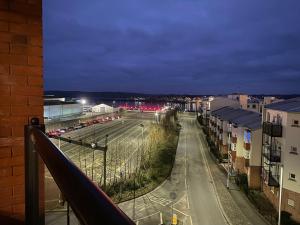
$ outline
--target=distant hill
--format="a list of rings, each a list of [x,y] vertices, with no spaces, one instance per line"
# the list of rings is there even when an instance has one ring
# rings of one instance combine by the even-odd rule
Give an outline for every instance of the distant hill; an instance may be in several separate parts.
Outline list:
[[[113,98],[120,99],[130,99],[140,97],[150,97],[151,95],[139,93],[135,93],[119,92],[91,92],[73,91],[45,91],[44,94],[47,95],[53,95],[57,97],[76,98],[88,97],[92,98],[96,98],[113,99]]]

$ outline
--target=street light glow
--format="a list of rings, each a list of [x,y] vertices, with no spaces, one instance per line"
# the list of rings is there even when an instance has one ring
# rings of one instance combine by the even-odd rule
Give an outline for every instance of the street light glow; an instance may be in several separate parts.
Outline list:
[[[82,99],[80,100],[81,104],[85,105],[87,102],[87,100],[86,99]]]

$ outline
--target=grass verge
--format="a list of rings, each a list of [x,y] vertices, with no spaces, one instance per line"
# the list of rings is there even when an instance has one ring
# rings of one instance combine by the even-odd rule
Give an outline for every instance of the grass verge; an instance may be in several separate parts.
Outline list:
[[[144,156],[143,162],[140,167],[136,174],[132,174],[126,179],[119,181],[113,185],[109,187],[106,192],[112,199],[116,203],[124,202],[143,195],[153,190],[157,187],[170,176],[173,166],[175,159],[178,141],[179,133],[179,126],[176,122],[167,124],[163,123],[159,125],[155,124],[150,132],[150,138],[152,135],[151,148],[148,154]]]

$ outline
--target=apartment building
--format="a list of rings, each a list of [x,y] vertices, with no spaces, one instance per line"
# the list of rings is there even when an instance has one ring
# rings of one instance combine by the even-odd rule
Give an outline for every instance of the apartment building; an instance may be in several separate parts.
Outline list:
[[[224,107],[220,109],[213,111],[211,115],[209,129],[210,133],[209,133],[212,140],[216,145],[221,154],[224,155],[228,154],[228,159],[230,166],[231,173],[235,174],[238,173],[243,173],[247,174],[249,187],[255,189],[260,189],[261,153],[262,132],[261,123],[261,114],[242,109],[238,109],[230,107]]]
[[[262,183],[262,188],[264,192],[277,209],[278,208],[280,177],[280,167],[283,166],[283,185],[282,210],[291,213],[294,219],[300,222],[300,139],[300,98],[296,98],[267,105],[266,105],[263,111],[263,132],[262,171],[263,182]]]
[[[247,108],[247,110],[253,111],[255,112],[262,113],[264,106],[269,104],[281,101],[283,100],[272,97],[268,96],[270,97],[265,97],[262,99],[255,98],[251,97],[248,99]]]
[[[234,93],[232,94],[231,94],[227,96],[229,99],[236,100],[240,103],[240,108],[245,109],[247,109],[247,105],[249,96],[245,94],[239,93]]]
[[[255,112],[262,113],[262,100],[254,98],[250,99],[249,98],[247,105],[247,110]]]
[[[214,97],[212,96],[202,99],[200,110],[200,114],[202,119],[203,124],[209,123],[208,122],[211,112],[227,106],[231,106],[233,108],[239,108],[240,106],[240,105],[239,101],[225,97]]]

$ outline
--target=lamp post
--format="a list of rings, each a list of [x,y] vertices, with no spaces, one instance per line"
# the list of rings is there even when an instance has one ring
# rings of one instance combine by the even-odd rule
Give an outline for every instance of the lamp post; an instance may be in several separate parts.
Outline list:
[[[280,165],[280,181],[279,196],[278,211],[278,225],[281,225],[281,211],[282,199],[283,183],[283,165]]]
[[[94,181],[94,171],[93,173],[94,169],[94,166],[95,152],[94,148],[97,147],[97,143],[91,143],[91,147],[93,148],[92,163],[92,181]]]
[[[84,111],[84,106],[87,102],[87,100],[85,99],[81,99],[80,102],[82,106],[82,115]]]
[[[159,114],[156,110],[155,115],[155,120],[158,125],[159,122]]]
[[[106,165],[107,151],[108,139],[108,135],[106,135],[105,143],[104,158],[104,163],[103,167],[104,165],[103,172],[104,181],[103,185],[103,189],[106,190]]]

